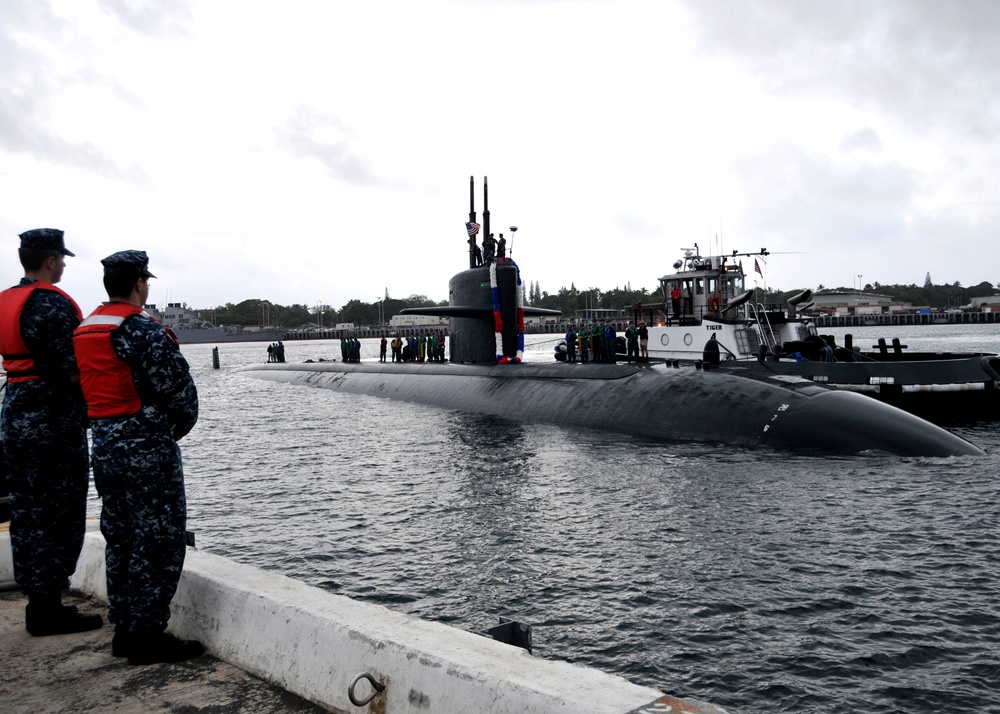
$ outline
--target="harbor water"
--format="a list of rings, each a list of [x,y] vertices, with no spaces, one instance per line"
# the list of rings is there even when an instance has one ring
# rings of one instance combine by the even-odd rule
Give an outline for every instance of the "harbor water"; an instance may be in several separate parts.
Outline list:
[[[266,343],[220,344],[221,370],[212,369],[212,345],[184,346],[201,395],[201,422],[183,442],[190,525],[200,549],[395,610],[479,633],[504,615],[533,625],[534,655],[589,665],[678,696],[706,700],[734,712],[1000,712],[1000,423],[975,423],[954,430],[989,452],[986,457],[902,458],[876,454],[830,458],[703,444],[652,443],[620,435],[527,424],[250,378],[237,368],[266,360]],[[879,337],[898,337],[913,350],[1000,351],[1000,325],[824,330],[866,348]],[[287,362],[340,358],[339,341],[285,342]],[[553,336],[528,338],[530,361],[551,361]],[[363,359],[376,357],[377,341],[363,341]]]

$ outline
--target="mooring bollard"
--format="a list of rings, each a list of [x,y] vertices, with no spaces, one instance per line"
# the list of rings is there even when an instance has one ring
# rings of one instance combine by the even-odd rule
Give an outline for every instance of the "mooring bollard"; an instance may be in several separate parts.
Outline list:
[[[220,369],[220,363],[218,347],[213,347],[212,355],[213,365],[213,369]]]

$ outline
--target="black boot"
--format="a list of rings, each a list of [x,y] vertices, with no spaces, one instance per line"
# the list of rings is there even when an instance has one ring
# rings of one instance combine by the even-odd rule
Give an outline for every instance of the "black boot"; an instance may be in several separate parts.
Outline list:
[[[59,593],[42,595],[38,594],[29,594],[29,602],[26,608],[26,628],[32,636],[43,636],[76,633],[97,629],[103,626],[103,620],[100,615],[79,613],[74,606],[62,606]]]
[[[193,640],[180,640],[163,632],[152,633],[133,633],[131,647],[128,653],[128,660],[130,665],[141,665],[179,662],[195,658],[202,655],[205,651],[201,643]]]
[[[119,624],[115,626],[115,633],[112,640],[112,655],[115,657],[126,657],[131,653],[133,635],[129,631],[129,625]]]

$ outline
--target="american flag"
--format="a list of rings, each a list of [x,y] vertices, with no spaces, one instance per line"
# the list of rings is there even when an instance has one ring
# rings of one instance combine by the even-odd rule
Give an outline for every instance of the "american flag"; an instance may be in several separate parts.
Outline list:
[[[755,259],[754,264],[754,268],[755,272],[759,274],[763,278],[762,272],[758,262],[756,258]]]
[[[474,236],[479,232],[480,228],[480,224],[473,222],[466,222],[466,226],[469,237]]]
[[[738,267],[738,271],[740,279],[744,279],[745,276],[744,273],[742,265],[742,261],[739,261]]]

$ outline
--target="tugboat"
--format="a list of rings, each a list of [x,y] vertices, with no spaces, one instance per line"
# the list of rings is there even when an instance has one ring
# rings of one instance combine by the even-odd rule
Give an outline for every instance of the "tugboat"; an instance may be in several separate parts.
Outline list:
[[[811,291],[805,291],[789,299],[787,311],[753,302],[753,290],[746,290],[741,258],[749,257],[766,256],[770,254],[764,247],[757,253],[741,253],[735,250],[729,256],[702,256],[696,243],[692,249],[685,249],[683,258],[674,263],[676,273],[659,278],[663,301],[661,313],[654,323],[653,309],[648,308],[649,354],[652,359],[692,361],[703,358],[706,343],[714,337],[721,361],[756,359],[763,349],[774,350],[785,343],[801,341],[816,335],[815,327],[807,320],[797,319],[796,306],[811,299]]]
[[[829,387],[861,393],[939,423],[948,424],[1000,418],[1000,354],[909,353],[897,338],[888,343],[882,338],[867,352],[856,347],[850,334],[840,346],[831,335],[820,335],[811,320],[798,314],[813,296],[809,289],[793,296],[784,307],[753,302],[753,290],[746,290],[742,258],[750,258],[757,270],[757,258],[770,255],[765,247],[756,253],[733,252],[727,256],[701,256],[697,244],[674,263],[676,273],[659,278],[664,303],[659,313],[647,307],[650,359],[667,361],[703,361],[727,370],[751,371],[809,380]]]
[[[775,379],[764,371],[741,372],[689,364],[523,364],[523,317],[527,314],[551,314],[555,312],[524,306],[520,269],[508,256],[477,256],[470,227],[469,268],[457,273],[449,282],[449,306],[405,309],[408,314],[429,314],[450,317],[449,363],[369,362],[340,363],[266,364],[242,368],[256,377],[392,399],[525,422],[624,433],[638,438],[846,454],[874,451],[904,456],[941,456],[982,455],[981,449],[938,426],[900,410],[856,394],[832,390],[806,380]],[[468,224],[476,224],[474,207]]]

